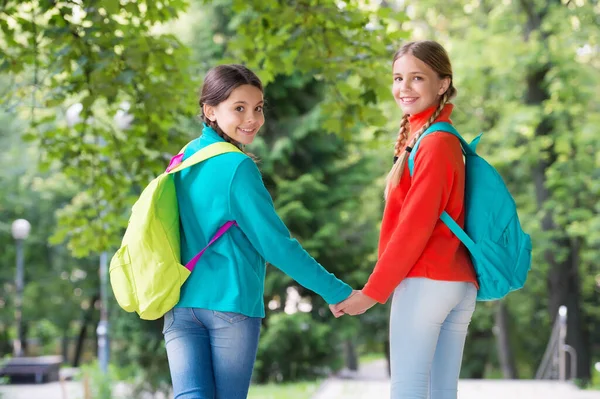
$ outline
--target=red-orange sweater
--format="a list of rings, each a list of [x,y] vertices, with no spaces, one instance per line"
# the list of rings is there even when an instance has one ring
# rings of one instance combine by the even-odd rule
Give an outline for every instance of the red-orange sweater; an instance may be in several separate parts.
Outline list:
[[[379,259],[367,283],[363,289],[363,293],[381,303],[385,303],[394,290],[404,278],[423,277],[435,280],[472,282],[477,285],[476,275],[467,249],[439,218],[444,209],[462,228],[464,224],[464,206],[465,170],[462,152],[459,140],[448,132],[434,132],[423,139],[415,156],[414,173],[411,179],[408,166],[405,166],[399,185],[389,194],[385,207],[380,235],[379,250]],[[435,111],[435,106],[409,118],[410,126],[409,143],[417,131],[422,127]],[[452,123],[449,118],[454,106],[447,104],[436,121]]]

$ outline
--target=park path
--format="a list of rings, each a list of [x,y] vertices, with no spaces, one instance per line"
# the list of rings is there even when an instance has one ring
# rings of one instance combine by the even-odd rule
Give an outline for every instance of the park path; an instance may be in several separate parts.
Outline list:
[[[600,391],[592,391],[580,390],[570,383],[554,381],[526,380],[459,380],[458,399],[593,399],[600,399]],[[326,380],[312,399],[388,399],[390,394],[390,385],[386,373],[386,366],[385,359],[366,364],[356,373],[351,373],[343,370],[338,376]]]
[[[591,391],[579,390],[571,384],[554,381],[520,380],[460,380],[458,399],[600,399],[600,391]],[[324,382],[312,399],[388,399],[390,387],[385,368],[385,361],[376,361],[362,366],[357,374],[343,371],[336,376],[328,379]],[[63,384],[57,383],[34,385],[10,385],[0,386],[0,399],[83,399],[82,386],[81,382],[70,381]],[[115,390],[115,397],[127,398],[125,384],[119,384]],[[67,394],[63,396],[63,387]]]

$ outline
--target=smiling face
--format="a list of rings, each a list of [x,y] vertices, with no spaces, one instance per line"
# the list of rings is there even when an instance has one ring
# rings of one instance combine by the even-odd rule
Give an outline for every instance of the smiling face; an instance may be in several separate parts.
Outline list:
[[[220,129],[228,136],[237,142],[244,145],[251,144],[259,130],[265,122],[263,111],[263,92],[258,88],[249,84],[244,84],[234,89],[227,99],[214,106],[204,104],[203,112],[210,121],[216,122]]]
[[[404,114],[410,115],[414,115],[419,113],[434,105],[439,103],[441,97],[448,89],[450,85],[451,79],[447,77],[442,78],[428,65],[410,53],[406,53],[398,58],[393,65],[393,82],[392,91],[394,98]]]

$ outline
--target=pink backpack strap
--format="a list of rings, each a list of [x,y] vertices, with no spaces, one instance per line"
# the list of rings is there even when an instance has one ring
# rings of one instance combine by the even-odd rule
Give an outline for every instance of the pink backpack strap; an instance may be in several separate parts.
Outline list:
[[[184,154],[183,153],[178,154],[172,158],[166,170],[167,174],[169,172],[180,164],[182,163]]]
[[[203,249],[193,258],[184,266],[191,272],[192,272],[196,265],[199,260],[203,254],[209,247],[229,230],[233,226],[238,224],[234,221],[229,221],[219,228],[219,229],[204,249]]]

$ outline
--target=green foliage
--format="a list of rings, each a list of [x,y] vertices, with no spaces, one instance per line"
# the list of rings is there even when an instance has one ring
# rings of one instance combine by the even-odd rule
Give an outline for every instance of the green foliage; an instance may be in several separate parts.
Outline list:
[[[10,339],[14,337],[14,309],[15,247],[10,228],[12,221],[18,218],[26,218],[32,225],[31,233],[24,244],[24,259],[25,281],[23,308],[23,320],[25,331],[42,339],[47,351],[53,354],[56,350],[56,338],[70,335],[77,326],[76,321],[84,310],[93,305],[90,301],[97,291],[96,258],[74,261],[64,246],[48,246],[48,240],[56,227],[55,211],[69,201],[74,192],[73,186],[63,177],[52,172],[37,173],[35,161],[39,152],[35,146],[27,145],[19,140],[19,135],[27,129],[27,125],[11,114],[2,112],[0,116],[0,144],[5,150],[0,161],[0,246],[0,265],[0,283],[3,287],[0,296],[0,355],[11,352]],[[0,80],[0,88],[6,87],[7,82]]]
[[[310,314],[299,312],[291,315],[283,313],[276,314],[269,317],[268,328],[261,334],[254,374],[257,381],[262,383],[270,381],[277,382],[291,381],[310,378],[321,375],[325,375],[328,371],[340,369],[342,363],[337,346],[332,324],[320,322],[313,319]]]
[[[116,381],[116,371],[114,367],[109,367],[108,373],[104,373],[100,368],[97,362],[93,362],[93,363],[83,366],[81,375],[83,386],[87,387],[87,391],[90,395],[90,399],[113,399],[113,389]]]
[[[316,393],[321,383],[320,379],[315,381],[289,383],[279,384],[281,383],[276,383],[260,385],[251,385],[248,396],[249,399],[305,399],[310,397]]]
[[[506,300],[512,320],[509,332],[521,378],[533,376],[548,339],[556,293],[549,292],[548,277],[557,272],[548,259],[573,263],[569,274],[582,290],[573,305],[583,310],[580,328],[587,336],[585,349],[598,358],[598,348],[589,344],[600,341],[597,275],[600,240],[600,137],[596,132],[600,117],[596,93],[600,87],[597,20],[599,11],[596,2],[481,1],[477,2],[424,0],[410,5],[387,6],[388,2],[303,0],[289,2],[226,0],[192,2],[189,11],[185,0],[166,0],[162,2],[101,0],[84,7],[77,2],[3,1],[0,11],[0,89],[3,107],[0,117],[0,146],[5,150],[0,161],[0,250],[0,353],[9,353],[13,314],[14,244],[10,234],[10,221],[25,216],[34,226],[25,247],[26,281],[24,318],[31,334],[47,336],[49,350],[52,335],[73,336],[98,290],[97,253],[117,246],[134,200],[150,179],[162,171],[170,155],[199,132],[195,93],[206,70],[221,62],[241,62],[256,70],[266,83],[267,123],[251,150],[259,156],[261,169],[278,211],[296,238],[328,269],[358,289],[365,283],[376,260],[377,233],[382,209],[382,178],[391,163],[390,154],[400,114],[389,93],[390,58],[412,27],[416,37],[441,40],[451,55],[458,94],[453,120],[467,139],[484,130],[480,150],[500,171],[518,201],[521,220],[534,239],[533,267],[526,287]],[[360,332],[357,344],[379,351],[387,336],[387,307],[377,306],[358,319],[332,319],[322,299],[300,287],[278,270],[268,269],[264,303],[278,303],[266,319],[257,368],[260,380],[294,379],[339,366],[335,343]],[[167,389],[169,379],[160,324],[144,322],[119,310],[111,301],[113,359],[119,366],[140,365],[141,372],[126,373],[145,392]],[[478,378],[497,371],[498,359],[493,331],[496,304],[479,304],[470,327],[462,376]],[[312,307],[311,314],[281,314],[289,287],[294,286]],[[83,109],[73,127],[66,124],[66,110],[80,102]],[[282,360],[289,354],[281,349],[300,338],[293,367]],[[126,108],[134,121],[126,129],[113,118]],[[530,81],[541,75],[540,98],[531,98]],[[527,22],[532,12],[542,17],[538,28]]]
[[[126,222],[133,197],[163,166],[168,153],[176,151],[185,140],[185,134],[178,129],[179,117],[193,112],[192,81],[187,70],[188,51],[173,35],[156,33],[158,25],[174,18],[186,7],[186,2],[179,0],[162,1],[159,6],[151,1],[124,2],[103,0],[97,7],[83,7],[73,2],[41,2],[37,1],[3,1],[2,39],[0,45],[2,70],[19,83],[7,101],[19,107],[27,107],[31,129],[26,137],[39,144],[41,167],[58,167],[69,180],[77,184],[80,191],[59,214],[60,228],[55,235],[55,243],[69,239],[69,247],[75,255],[82,256],[114,247]],[[73,128],[66,125],[62,108],[78,102],[82,105],[82,112]],[[127,131],[113,120],[114,115],[125,107],[124,102],[129,104],[128,112],[134,119]]]
[[[379,7],[378,2],[366,1],[346,1],[342,3],[331,0],[281,2],[258,0],[254,1],[234,0],[231,5],[234,15],[228,25],[235,33],[228,45],[228,60],[243,60],[248,66],[257,70],[264,83],[273,83],[278,75],[288,76],[298,73],[313,76],[325,86],[325,100],[320,106],[324,116],[322,128],[348,138],[358,126],[379,125],[382,118],[377,102],[388,96],[389,78],[386,73],[389,68],[390,55],[399,40],[408,36],[400,27],[406,16],[387,7]]]
[[[144,321],[134,314],[125,314],[122,310],[115,307],[113,313],[111,330],[113,343],[111,350],[112,361],[121,371],[121,377],[130,380],[134,395],[142,395],[146,393],[153,393],[162,392],[168,396],[171,382],[162,332],[162,319],[155,321]]]

